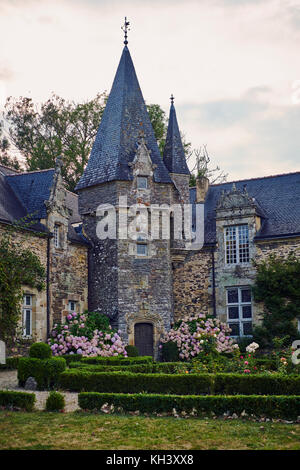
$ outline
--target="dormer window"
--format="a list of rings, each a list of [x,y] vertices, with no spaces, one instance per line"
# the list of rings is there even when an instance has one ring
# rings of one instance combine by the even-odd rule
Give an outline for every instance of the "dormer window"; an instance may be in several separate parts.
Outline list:
[[[232,264],[247,263],[250,261],[249,248],[249,234],[248,225],[244,225],[234,226],[225,227],[225,248],[226,252],[225,254],[226,264]]]
[[[138,176],[137,179],[137,188],[140,189],[147,189],[148,187],[148,178],[145,176]]]

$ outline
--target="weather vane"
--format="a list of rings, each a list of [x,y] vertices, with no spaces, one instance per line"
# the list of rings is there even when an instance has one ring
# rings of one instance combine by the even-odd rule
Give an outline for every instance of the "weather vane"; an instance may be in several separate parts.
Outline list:
[[[172,93],[170,98],[171,102],[172,106],[174,103],[174,97]]]
[[[125,39],[124,44],[126,45],[128,44],[127,37],[127,32],[131,29],[127,27],[131,24],[129,23],[131,22],[127,21],[127,17],[125,17],[125,21],[123,26],[121,26],[121,28],[124,32],[124,35]]]

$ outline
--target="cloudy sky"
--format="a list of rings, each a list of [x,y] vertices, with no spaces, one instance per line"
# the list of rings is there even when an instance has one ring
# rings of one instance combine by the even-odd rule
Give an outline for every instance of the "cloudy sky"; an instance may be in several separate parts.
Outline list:
[[[2,107],[6,96],[31,96],[35,101],[46,100],[52,91],[66,98],[78,101],[93,98],[97,93],[110,90],[123,47],[123,37],[120,27],[126,14],[130,21],[129,46],[146,103],[158,103],[168,113],[170,93],[174,94],[180,128],[195,148],[206,144],[213,163],[228,172],[230,180],[296,171],[300,171],[300,0],[0,0],[0,103]]]

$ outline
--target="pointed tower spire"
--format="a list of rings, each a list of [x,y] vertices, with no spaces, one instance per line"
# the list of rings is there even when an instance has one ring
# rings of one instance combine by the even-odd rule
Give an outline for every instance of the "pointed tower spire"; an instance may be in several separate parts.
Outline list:
[[[173,93],[170,98],[171,102],[168,127],[165,147],[164,149],[163,160],[165,165],[170,173],[184,174],[189,175],[190,173],[186,162],[184,149],[183,147],[179,129],[174,104],[174,98]]]
[[[151,154],[152,163],[156,166],[154,172],[154,182],[171,183],[171,179],[162,159],[139,84],[129,50],[126,44],[127,36],[126,31],[124,48],[105,109],[89,159],[87,166],[75,189],[79,190],[91,186],[115,180],[133,180],[132,170],[129,165],[133,160],[135,156],[141,131],[143,131],[146,144]],[[126,29],[129,22],[125,21]]]

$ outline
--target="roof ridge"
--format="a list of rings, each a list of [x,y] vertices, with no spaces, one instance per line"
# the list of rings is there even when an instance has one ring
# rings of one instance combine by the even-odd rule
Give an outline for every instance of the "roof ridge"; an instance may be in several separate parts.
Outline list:
[[[245,181],[249,181],[262,179],[273,178],[278,177],[291,175],[298,174],[300,175],[300,171],[295,171],[297,172],[291,172],[279,174],[264,176],[251,178],[245,179],[236,180],[226,181],[222,183],[212,184],[209,186],[220,186],[226,184],[236,183]],[[195,185],[194,188],[196,187]]]
[[[8,176],[18,176],[36,173],[40,173],[44,172],[55,171],[55,168],[48,168],[50,169],[36,170],[26,172],[18,173],[14,175],[15,174],[11,175],[5,175]]]
[[[1,163],[0,164],[0,168],[2,167],[15,172],[17,173],[20,171],[18,170],[17,170],[14,168],[8,166]]]

